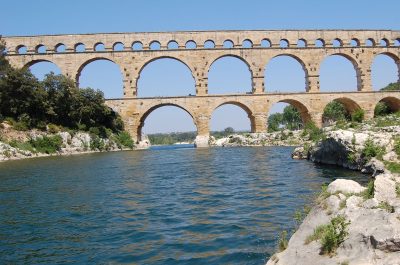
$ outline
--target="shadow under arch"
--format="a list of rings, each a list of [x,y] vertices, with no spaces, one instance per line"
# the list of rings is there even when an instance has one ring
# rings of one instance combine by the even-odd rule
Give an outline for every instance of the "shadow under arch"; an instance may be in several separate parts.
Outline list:
[[[255,132],[255,119],[253,113],[249,107],[245,104],[241,102],[237,101],[228,101],[220,104],[213,108],[210,115],[210,123],[213,114],[217,109],[223,106],[229,105],[233,105],[238,107],[245,111],[248,116],[250,123],[251,132]]]
[[[380,102],[386,103],[388,107],[389,107],[392,112],[398,112],[400,109],[400,100],[399,98],[388,96],[390,97],[385,97],[379,100],[375,105],[375,107]]]
[[[289,53],[282,53],[272,57],[265,65],[264,68],[264,79],[267,75],[266,73],[268,65],[270,64],[273,59],[281,57],[289,57],[295,60],[299,63],[302,68],[304,73],[305,87],[305,91],[308,92],[309,90],[309,75],[308,70],[305,63],[304,62],[301,58],[293,54]],[[266,82],[265,79],[264,82]]]
[[[320,63],[319,68],[319,76],[321,71],[321,66],[324,61],[328,58],[332,56],[339,56],[346,59],[352,64],[354,69],[356,73],[356,79],[357,87],[357,91],[361,91],[362,90],[361,71],[357,62],[355,58],[348,54],[339,52],[340,53],[337,53],[327,54],[324,58]]]
[[[355,111],[361,108],[357,102],[349,98],[345,97],[339,97],[341,98],[336,98],[332,101],[336,101],[342,103],[347,111],[351,114]]]
[[[305,124],[312,121],[312,120],[308,107],[304,104],[297,100],[288,98],[288,99],[279,100],[279,101],[273,103],[271,106],[274,104],[279,103],[285,103],[289,104],[294,107],[299,111],[299,112],[304,125]]]
[[[137,129],[137,140],[138,142],[142,140],[142,130],[145,124],[145,121],[148,116],[154,111],[162,107],[169,106],[176,107],[184,111],[188,114],[189,114],[192,119],[197,131],[198,131],[196,120],[194,119],[194,115],[188,110],[184,107],[174,103],[159,103],[161,104],[157,104],[151,107],[147,110],[144,113],[140,118],[139,121],[139,125]]]
[[[183,60],[176,57],[170,56],[161,56],[150,59],[146,62],[140,67],[136,81],[136,88],[137,86],[142,72],[146,67],[147,65],[158,60],[167,59],[171,59],[181,63],[187,67],[190,72],[192,76],[195,81],[195,85],[197,85],[196,82],[196,80],[194,76],[193,71],[189,65],[184,61]]]

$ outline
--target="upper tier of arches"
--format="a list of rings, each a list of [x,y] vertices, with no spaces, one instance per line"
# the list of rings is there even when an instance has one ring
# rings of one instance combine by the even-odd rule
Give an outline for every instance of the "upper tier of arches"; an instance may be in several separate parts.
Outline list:
[[[336,48],[351,47],[400,47],[400,32],[394,31],[326,31],[323,30],[319,31],[227,31],[213,32],[137,33],[74,35],[66,35],[19,37],[5,37],[8,52],[11,54],[22,54],[83,52],[93,52],[126,51],[180,49],[185,50],[198,49],[263,48],[323,48],[332,47]],[[99,49],[99,44],[104,45],[104,49]]]

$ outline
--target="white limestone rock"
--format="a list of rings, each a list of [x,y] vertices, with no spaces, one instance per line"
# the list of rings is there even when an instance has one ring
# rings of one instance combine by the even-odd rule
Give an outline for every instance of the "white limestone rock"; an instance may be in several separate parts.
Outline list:
[[[336,179],[336,180],[329,184],[327,190],[329,193],[333,193],[340,192],[346,194],[356,193],[355,194],[362,192],[367,188],[361,186],[360,184],[352,180],[340,179]]]

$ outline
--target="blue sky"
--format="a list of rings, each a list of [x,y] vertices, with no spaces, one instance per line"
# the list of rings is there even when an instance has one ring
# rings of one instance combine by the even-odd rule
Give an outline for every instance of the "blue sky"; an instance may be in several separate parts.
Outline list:
[[[329,1],[262,1],[258,0],[248,1],[221,0],[183,1],[177,0],[163,1],[91,0],[49,1],[45,0],[25,1],[21,0],[17,3],[10,1],[2,1],[1,5],[2,11],[0,35],[24,35],[109,32],[136,32],[159,31],[197,30],[248,29],[389,29],[400,30],[400,22],[399,18],[400,2],[395,0],[383,1],[343,0]],[[139,95],[188,95],[194,89],[192,77],[185,67],[171,60],[162,60],[148,65],[142,74],[139,83]],[[242,63],[231,58],[226,58],[212,65],[209,78],[209,87],[210,93],[244,92],[250,89],[249,73]],[[283,57],[274,59],[266,66],[266,89],[270,91],[304,91],[304,74],[298,64],[292,59]],[[82,87],[89,86],[102,89],[107,97],[117,97],[122,95],[121,75],[117,66],[110,63],[98,61],[87,66],[83,71],[80,81]],[[355,90],[355,73],[349,62],[342,58],[328,57],[321,66],[321,87],[322,91],[335,90]],[[148,133],[155,132],[195,130],[195,128],[189,116],[181,110],[170,107],[164,107],[153,112],[146,120],[144,130]],[[211,130],[220,130],[231,125],[237,130],[250,129],[248,117],[241,109],[233,106],[225,106],[216,110],[211,121]],[[374,61],[372,72],[373,83],[376,89],[396,80],[397,71],[391,59],[381,56]],[[57,68],[45,64],[32,67],[31,71],[39,77],[50,70],[57,72]],[[273,111],[280,111],[283,106],[274,106]]]

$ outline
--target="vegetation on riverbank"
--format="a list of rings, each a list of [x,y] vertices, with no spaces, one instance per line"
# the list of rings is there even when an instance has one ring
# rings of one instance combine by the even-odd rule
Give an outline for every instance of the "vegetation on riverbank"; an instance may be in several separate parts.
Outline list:
[[[62,147],[62,141],[57,133],[68,132],[71,136],[81,132],[89,133],[92,142],[88,148],[101,151],[108,149],[105,139],[112,141],[121,148],[134,148],[134,143],[129,135],[125,130],[120,116],[105,104],[104,94],[100,91],[89,88],[78,88],[72,79],[52,73],[46,75],[43,81],[39,81],[27,68],[17,69],[11,66],[4,55],[5,45],[0,41],[0,141],[12,147],[29,152],[50,154],[60,151]],[[33,137],[13,138],[13,130],[23,132],[38,131]]]

